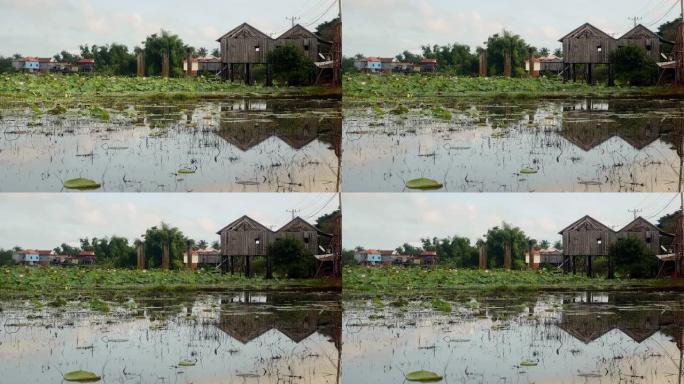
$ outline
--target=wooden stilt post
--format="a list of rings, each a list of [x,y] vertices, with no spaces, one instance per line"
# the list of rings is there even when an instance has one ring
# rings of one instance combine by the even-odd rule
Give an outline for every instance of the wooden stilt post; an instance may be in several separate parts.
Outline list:
[[[273,279],[272,266],[272,260],[270,254],[267,254],[266,258],[266,279]]]
[[[480,270],[484,270],[488,269],[486,248],[485,244],[481,244],[480,246],[479,253],[479,268]]]
[[[588,256],[587,259],[587,275],[589,278],[593,278],[593,256]]]
[[[187,264],[186,266],[188,270],[194,270],[195,268],[193,264],[192,251],[192,246],[190,242],[188,242],[187,245]],[[198,263],[199,261],[199,254],[198,256]]]
[[[169,253],[170,251],[168,242],[165,242],[162,247],[162,270],[164,271],[168,271],[170,267],[170,257]]]
[[[614,269],[613,260],[611,256],[609,254],[608,259],[608,279],[613,279],[615,278],[614,273]]]
[[[504,77],[508,78],[512,77],[512,58],[510,49],[505,51],[504,64]]]
[[[587,84],[589,85],[593,85],[593,64],[589,63],[587,66]]]
[[[186,62],[187,62],[186,75],[189,77],[193,77],[193,53],[191,49],[187,49]]]
[[[572,268],[572,274],[575,275],[576,275],[577,271],[576,264],[576,260],[577,262],[576,256],[572,256],[571,262]]]
[[[245,82],[247,85],[251,85],[252,81],[251,80],[251,65],[250,63],[246,63],[245,66]]]
[[[609,64],[609,78],[608,85],[612,87],[613,86],[615,86],[615,77],[614,68],[613,64]]]
[[[162,76],[164,79],[168,79],[170,74],[169,51],[165,49],[162,52]]]
[[[273,85],[273,78],[272,80],[273,74],[272,66],[271,64],[267,64],[267,73],[266,86],[270,86],[269,87]]]
[[[479,76],[482,77],[487,77],[487,63],[486,50],[485,52],[484,50],[480,52],[479,59]]]
[[[512,251],[510,242],[506,242],[504,248],[504,269],[509,272],[512,268]]]
[[[144,246],[144,242],[143,244],[142,242],[138,244],[137,251],[137,269],[140,270],[144,270],[145,268],[145,263]]]
[[[571,64],[571,71],[572,81],[575,82],[577,81],[577,75],[576,68],[576,64],[572,63],[574,64]]]
[[[228,64],[229,68],[228,70],[229,72],[229,78],[231,82],[234,82],[235,78],[235,72],[234,65],[235,64],[232,63]]]
[[[535,74],[535,70],[534,61],[535,63],[534,49],[530,48],[529,51],[529,73],[530,77],[536,77]]]
[[[251,256],[245,256],[245,275],[247,278],[251,278]]]
[[[145,75],[145,58],[144,51],[140,50],[137,54],[137,77],[144,77]]]
[[[234,275],[235,273],[235,256],[230,256],[230,269],[231,275]]]

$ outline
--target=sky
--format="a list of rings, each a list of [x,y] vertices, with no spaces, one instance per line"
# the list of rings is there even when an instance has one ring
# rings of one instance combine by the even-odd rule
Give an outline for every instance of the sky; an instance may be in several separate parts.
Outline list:
[[[245,21],[268,34],[279,35],[291,27],[291,22],[285,17],[300,17],[297,22],[313,30],[321,22],[332,19],[338,15],[335,0],[195,0],[191,1],[173,0],[0,0],[0,55],[8,56],[18,53],[28,56],[43,56],[50,57],[63,50],[78,54],[80,44],[95,44],[102,45],[114,42],[126,44],[131,49],[145,40],[146,36],[164,29],[177,34],[188,44],[195,47],[218,48],[217,38]]]
[[[287,210],[298,209],[297,215],[314,224],[319,216],[336,211],[338,202],[335,194],[272,194],[268,193],[206,194],[44,194],[32,193],[27,194],[3,194],[0,199],[0,210],[3,218],[0,222],[0,248],[8,249],[17,246],[27,249],[52,249],[64,243],[78,246],[80,238],[122,236],[132,240],[140,238],[146,229],[164,222],[179,228],[187,236],[196,240],[204,240],[210,243],[218,239],[217,232],[226,225],[246,214],[266,226],[277,230],[293,218]]]
[[[634,219],[634,214],[628,211],[636,208],[643,211],[639,214],[656,225],[659,218],[678,210],[680,203],[679,194],[595,194],[589,193],[567,194],[447,194],[343,194],[343,245],[347,250],[362,246],[367,249],[394,249],[406,243],[419,244],[421,238],[462,236],[469,238],[473,243],[482,237],[488,230],[505,222],[521,228],[531,238],[553,242],[560,240],[559,231],[588,214],[608,226],[619,230]]]
[[[392,57],[406,50],[418,53],[422,45],[447,44],[458,43],[467,44],[473,48],[483,45],[489,36],[505,29],[519,34],[529,43],[539,48],[546,47],[552,51],[560,46],[559,39],[584,23],[589,22],[608,33],[622,35],[634,26],[629,17],[643,17],[640,22],[654,30],[662,23],[658,20],[668,21],[678,16],[678,0],[576,0],[569,2],[533,0],[380,0],[343,0],[343,48],[345,56],[352,56],[359,53],[369,56],[385,56]]]

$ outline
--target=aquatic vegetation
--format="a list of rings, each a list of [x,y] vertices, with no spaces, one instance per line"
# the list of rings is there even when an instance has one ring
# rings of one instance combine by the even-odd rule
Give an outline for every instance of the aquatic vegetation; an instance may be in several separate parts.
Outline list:
[[[633,95],[668,94],[676,91],[663,87],[633,87],[627,86],[609,87],[605,85],[590,86],[582,83],[565,82],[556,78],[516,78],[508,79],[500,77],[492,78],[466,77],[460,77],[443,74],[438,74],[426,76],[420,75],[402,75],[398,74],[381,76],[370,74],[347,74],[344,78],[344,98],[386,100],[390,98],[409,98],[436,96],[468,97],[489,95],[501,97],[583,96],[607,96],[611,97]]]
[[[103,121],[109,121],[110,119],[110,115],[108,111],[100,107],[97,107],[97,106],[90,109],[90,115],[93,117]]]
[[[74,179],[71,179],[64,182],[64,188],[70,189],[83,190],[92,190],[101,188],[101,184],[98,183],[90,179],[82,178],[78,178]]]
[[[193,361],[185,359],[180,361],[179,361],[177,365],[180,367],[192,367],[196,365],[196,361]]]
[[[434,299],[431,304],[433,309],[437,311],[448,313],[452,311],[451,305],[447,302],[441,299]]]
[[[397,107],[391,110],[390,111],[391,114],[396,115],[403,115],[409,113],[410,111],[405,105],[401,104],[400,103]]]
[[[96,374],[92,372],[80,370],[76,371],[68,372],[63,375],[64,380],[72,382],[78,382],[82,383],[91,382],[97,382],[101,380],[101,377]]]
[[[410,189],[425,190],[437,190],[443,188],[443,184],[431,179],[425,178],[420,178],[418,179],[411,180],[406,183],[406,187]]]
[[[443,120],[451,120],[453,117],[452,113],[448,110],[443,107],[439,106],[432,108],[432,116],[435,118]]]
[[[372,268],[364,267],[345,267],[343,273],[344,288],[346,293],[362,293],[367,292],[401,297],[415,290],[427,291],[484,289],[490,291],[531,291],[549,289],[598,289],[605,288],[618,290],[623,289],[632,289],[636,287],[651,287],[664,288],[681,286],[680,282],[673,280],[636,280],[622,279],[610,280],[602,278],[591,279],[583,276],[555,272],[533,271],[512,271],[508,272],[501,270],[483,271],[467,269],[455,269],[440,266],[428,269],[397,267]],[[403,297],[397,300],[406,306],[408,303]]]
[[[419,382],[438,382],[443,380],[443,377],[433,372],[421,370],[421,371],[410,372],[406,376],[406,381]]]
[[[518,364],[522,367],[535,367],[539,364],[537,362],[529,360],[525,360],[519,363],[521,364]]]
[[[520,170],[520,174],[527,175],[537,174],[538,172],[538,170],[529,168],[523,168]]]

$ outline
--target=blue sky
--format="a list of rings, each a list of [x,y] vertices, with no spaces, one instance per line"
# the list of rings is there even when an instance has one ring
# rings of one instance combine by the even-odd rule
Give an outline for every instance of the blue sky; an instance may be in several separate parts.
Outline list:
[[[506,222],[521,228],[533,239],[553,241],[560,240],[558,232],[573,222],[588,214],[607,225],[619,229],[634,219],[631,209],[642,209],[641,215],[655,224],[660,217],[678,210],[680,203],[678,194],[598,194],[586,193],[564,194],[343,194],[343,247],[350,249],[360,245],[367,248],[393,249],[405,242],[418,243],[423,237],[451,237],[457,235],[469,238],[474,242],[485,234],[488,229]]]
[[[195,0],[191,1],[173,0],[115,0],[0,0],[0,55],[10,55],[16,53],[39,56],[51,56],[63,49],[77,52],[80,44],[105,44],[113,42],[124,43],[131,48],[144,40],[147,35],[157,32],[162,28],[178,34],[188,44],[198,47],[217,48],[216,38],[243,22],[247,22],[267,33],[280,34],[292,26],[285,16],[301,17],[298,22],[304,25],[310,24],[320,17],[322,22],[338,16],[335,5],[326,12],[334,0]],[[317,22],[312,24],[311,29],[316,28]]]
[[[374,56],[392,56],[405,50],[419,52],[421,45],[445,44],[457,42],[475,47],[482,44],[490,35],[506,29],[519,34],[532,45],[554,49],[560,46],[557,40],[583,23],[588,21],[609,33],[622,34],[634,26],[629,17],[640,16],[644,25],[653,24],[652,29],[656,30],[659,25],[658,19],[671,20],[678,16],[679,7],[673,7],[677,0],[577,0],[570,2],[530,0],[479,0],[343,0],[343,25],[344,53],[349,56],[359,53]]]
[[[63,243],[77,245],[80,238],[104,237],[114,235],[123,236],[132,240],[139,237],[146,229],[163,221],[182,230],[190,238],[211,242],[218,239],[216,232],[226,225],[244,215],[248,215],[268,227],[272,226],[276,229],[290,221],[292,215],[286,210],[297,209],[299,215],[313,224],[319,216],[337,210],[338,198],[333,194],[273,194],[267,193],[203,194],[46,194],[31,193],[27,194],[3,194],[0,198],[0,212],[4,213],[0,224],[0,248],[22,247],[51,249]]]

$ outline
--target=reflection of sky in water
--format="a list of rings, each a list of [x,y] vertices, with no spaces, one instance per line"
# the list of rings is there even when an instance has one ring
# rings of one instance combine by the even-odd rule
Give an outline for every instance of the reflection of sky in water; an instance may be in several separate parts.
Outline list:
[[[288,322],[289,317],[296,318],[309,310],[294,304],[292,298],[269,305],[267,295],[252,296],[261,299],[257,309],[245,304],[230,304],[233,295],[221,297],[214,295],[202,295],[189,302],[157,302],[153,299],[142,305],[148,309],[128,311],[123,307],[113,307],[110,315],[94,314],[75,305],[69,305],[63,313],[58,309],[40,309],[28,310],[29,304],[3,302],[0,323],[4,325],[0,334],[0,383],[48,383],[61,382],[61,372],[83,369],[104,373],[102,383],[138,382],[149,383],[222,383],[245,382],[274,383],[278,382],[335,383],[337,375],[338,351],[330,336],[339,321],[328,321],[341,316],[337,296],[317,298],[304,294],[298,295],[302,302],[315,308],[319,325]],[[217,326],[226,322],[224,313],[233,315],[252,310],[277,318],[281,325],[270,329],[244,344],[228,335]],[[307,337],[297,343],[286,332],[295,333],[299,327],[314,327],[300,331]],[[184,368],[175,367],[181,359],[197,360],[196,366]],[[141,313],[147,316],[143,319],[134,318]],[[43,318],[27,319],[28,314]],[[167,319],[151,321],[162,316]]]
[[[522,101],[517,104],[488,105],[481,102],[469,104],[439,100],[454,112],[453,122],[438,121],[431,117],[429,104],[413,110],[411,114],[401,117],[389,115],[378,117],[371,111],[354,107],[346,108],[343,126],[343,148],[344,190],[352,192],[398,192],[404,190],[405,181],[425,177],[444,182],[446,192],[606,192],[613,191],[658,192],[677,191],[679,159],[667,135],[677,131],[682,119],[679,102],[629,101],[594,102]],[[520,174],[523,169],[536,170],[536,174]]]
[[[340,135],[339,102],[276,100],[230,100],[226,101],[207,101],[162,105],[139,102],[111,107],[111,122],[102,122],[83,115],[88,109],[71,108],[67,115],[57,117],[48,115],[33,119],[29,108],[0,109],[0,177],[3,181],[0,187],[2,192],[60,191],[64,181],[79,177],[90,178],[102,184],[101,192],[221,192],[291,191],[296,192],[328,192],[337,190],[338,160],[332,147],[333,138]],[[244,145],[248,135],[252,131],[259,131],[257,139]],[[192,174],[177,174],[180,169],[197,170]]]
[[[607,383],[628,382],[651,383],[676,383],[680,352],[675,341],[684,326],[684,316],[681,295],[664,296],[643,294],[640,300],[633,296],[618,304],[612,298],[602,304],[581,304],[576,302],[577,295],[548,295],[520,302],[519,298],[491,297],[492,302],[482,299],[478,308],[455,304],[452,315],[442,315],[414,306],[404,309],[373,310],[370,304],[346,303],[343,324],[344,335],[343,364],[343,383],[401,383],[405,373],[425,369],[445,375],[446,382],[509,383]],[[520,366],[523,361],[533,361],[538,366],[528,367]],[[611,295],[595,295],[599,301]]]

